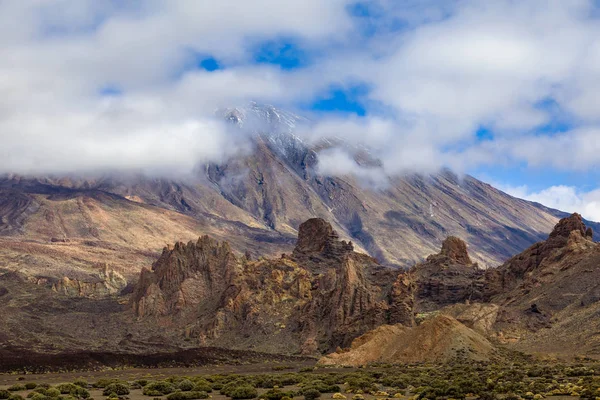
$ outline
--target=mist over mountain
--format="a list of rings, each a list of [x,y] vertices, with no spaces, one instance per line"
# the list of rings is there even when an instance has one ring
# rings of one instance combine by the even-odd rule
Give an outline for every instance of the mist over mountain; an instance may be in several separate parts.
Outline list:
[[[189,219],[188,226],[195,226],[199,235],[208,224],[218,237],[227,237],[230,228],[253,232],[243,242],[258,255],[270,251],[269,242],[292,243],[301,222],[312,217],[320,217],[330,221],[341,235],[384,264],[407,267],[431,254],[448,235],[464,237],[470,245],[473,258],[484,267],[492,267],[544,237],[562,214],[539,205],[514,198],[470,176],[459,176],[447,170],[425,174],[416,173],[388,176],[368,144],[357,146],[345,141],[341,135],[316,141],[300,136],[313,123],[307,119],[271,106],[252,103],[245,107],[219,110],[215,112],[243,142],[243,149],[219,162],[199,163],[191,174],[162,177],[130,172],[86,175],[5,175],[0,182],[7,217],[2,218],[2,235],[47,241],[56,238],[126,242],[140,249],[157,251],[168,238],[161,238],[157,244],[146,238],[138,243],[116,238],[101,226],[106,220],[79,206],[76,215],[65,216],[66,208],[56,202],[95,202],[101,207],[109,205],[115,216],[125,213],[134,225],[144,226],[154,213],[175,212]],[[341,164],[335,172],[321,166],[324,157],[327,163],[332,152],[339,152],[350,160],[352,167],[347,170]],[[43,212],[48,225],[45,229],[32,223]],[[65,220],[88,227],[83,230],[70,226]],[[48,217],[47,206],[55,217]],[[118,229],[131,230],[133,225]],[[242,252],[248,250],[241,246],[237,249]],[[181,235],[170,239],[182,240]],[[173,233],[183,231],[174,227]]]

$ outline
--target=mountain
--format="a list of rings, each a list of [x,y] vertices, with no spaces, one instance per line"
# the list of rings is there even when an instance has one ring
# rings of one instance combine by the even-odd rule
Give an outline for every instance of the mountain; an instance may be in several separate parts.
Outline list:
[[[322,176],[317,168],[321,152],[337,146],[352,155],[358,164],[376,169],[379,163],[366,147],[352,147],[339,137],[311,144],[295,134],[300,125],[310,125],[310,121],[272,107],[253,104],[246,108],[219,111],[252,142],[251,150],[219,164],[205,164],[193,178],[155,178],[133,173],[89,176],[23,176],[8,174],[0,178],[0,342],[13,352],[22,349],[51,354],[72,349],[83,351],[114,351],[145,354],[208,346],[277,353],[318,355],[351,345],[353,340],[375,328],[400,325],[412,330],[437,312],[452,318],[491,341],[521,349],[574,352],[569,343],[586,342],[576,349],[599,351],[595,334],[597,245],[592,240],[598,225],[574,216],[563,219],[565,213],[509,196],[469,176],[461,178],[446,170],[434,175],[409,175],[389,178],[389,185],[373,189],[353,176]],[[586,318],[591,321],[585,329],[576,328]]]
[[[592,241],[593,233],[577,213],[560,221],[545,241],[540,241],[495,269],[483,269],[471,259],[465,242],[455,237],[446,238],[439,251],[406,271],[382,265],[374,257],[356,251],[352,243],[341,238],[330,223],[316,217],[300,224],[293,252],[274,257],[253,258],[250,254],[239,255],[228,243],[203,236],[194,241],[166,246],[151,268],[142,268],[136,283],[128,282],[120,273],[105,267],[95,282],[73,279],[52,280],[14,271],[0,273],[0,355],[7,354],[14,361],[20,351],[31,359],[54,354],[113,354],[125,357],[169,353],[178,358],[186,349],[221,357],[238,350],[274,354],[316,356],[331,353],[320,361],[325,364],[360,365],[370,362],[446,362],[454,359],[485,360],[504,356],[504,349],[563,356],[600,354],[598,338],[600,298],[597,275],[600,262],[600,244]]]
[[[537,204],[514,198],[469,176],[460,178],[448,171],[432,175],[409,175],[390,178],[389,185],[382,188],[367,187],[353,176],[323,176],[318,173],[319,153],[336,146],[351,153],[359,164],[376,168],[379,163],[366,147],[351,147],[339,137],[311,144],[295,134],[299,127],[310,127],[310,121],[291,113],[252,103],[249,107],[218,111],[223,118],[239,127],[241,135],[250,138],[251,150],[220,164],[205,165],[193,178],[156,178],[131,173],[88,176],[20,176],[12,174],[0,178],[0,267],[48,281],[67,279],[88,283],[101,282],[104,269],[116,271],[129,282],[136,279],[142,266],[152,264],[166,243],[187,242],[205,234],[219,240],[227,240],[235,251],[256,257],[292,251],[299,224],[308,219],[318,217],[328,220],[343,239],[352,241],[355,248],[370,255],[385,265],[407,268],[436,251],[447,236],[453,235],[467,240],[472,258],[482,267],[493,267],[545,237],[563,214]]]

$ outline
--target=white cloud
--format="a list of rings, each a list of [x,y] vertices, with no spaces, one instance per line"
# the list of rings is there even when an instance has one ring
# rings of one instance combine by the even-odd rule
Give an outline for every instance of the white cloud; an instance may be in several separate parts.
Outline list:
[[[585,218],[594,221],[600,221],[600,189],[586,192],[580,190],[575,187],[562,185],[549,187],[538,192],[530,191],[526,185],[522,186],[514,187],[503,185],[497,185],[500,189],[513,196],[540,203],[548,207],[567,212],[575,212],[579,213]]]
[[[278,68],[247,64],[249,49],[254,43],[282,35],[289,35],[308,44],[322,40],[334,40],[350,28],[344,0],[335,0],[325,3],[315,0],[283,2],[277,0],[200,2],[189,0],[150,0],[121,5],[116,2],[100,2],[89,0],[69,0],[33,1],[7,0],[0,4],[0,172],[40,173],[47,172],[84,172],[99,169],[129,169],[159,172],[190,171],[199,161],[219,160],[243,148],[245,143],[212,116],[216,108],[247,103],[251,99],[267,101],[285,99],[286,77]],[[193,52],[213,55],[234,64],[234,68],[212,72],[183,70]],[[100,89],[107,86],[124,90],[123,96],[109,97],[99,95]]]
[[[312,140],[332,135],[341,136],[353,145],[368,144],[383,161],[383,175],[450,166],[463,172],[483,164],[519,163],[585,171],[599,164],[600,103],[595,100],[600,89],[600,31],[594,1],[586,0],[408,1],[370,0],[374,16],[362,18],[375,34],[365,38],[360,32],[366,26],[346,12],[351,0],[280,0],[198,2],[193,0],[150,0],[127,3],[84,0],[7,0],[0,3],[0,152],[0,171],[61,171],[99,168],[186,169],[197,160],[222,158],[230,154],[231,133],[211,117],[215,108],[241,104],[251,99],[285,105],[304,103],[333,84],[348,87],[361,82],[371,89],[364,98],[373,115],[365,119],[340,117],[320,119],[309,136]],[[251,49],[260,41],[289,36],[315,55],[314,64],[295,72],[253,63]],[[227,70],[211,72],[183,70],[195,54],[212,54],[228,65]],[[548,122],[558,113],[576,127],[551,137],[531,133]],[[109,99],[98,96],[98,90],[108,84],[123,89],[123,97]],[[482,124],[494,131],[494,139],[480,144],[473,134]],[[355,167],[341,161],[340,154],[329,155],[355,173]],[[555,107],[539,107],[550,98],[556,101]],[[326,158],[321,165],[332,164]]]

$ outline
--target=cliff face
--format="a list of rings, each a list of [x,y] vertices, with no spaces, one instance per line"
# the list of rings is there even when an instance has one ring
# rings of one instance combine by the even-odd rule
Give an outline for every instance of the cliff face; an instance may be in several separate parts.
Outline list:
[[[355,337],[378,325],[387,322],[389,318],[386,312],[390,307],[390,294],[397,272],[380,266],[372,257],[354,252],[351,244],[340,240],[330,224],[320,219],[311,219],[300,226],[297,244],[292,256],[283,256],[279,259],[262,259],[254,262],[245,257],[237,258],[226,243],[220,244],[207,237],[202,237],[195,243],[177,244],[172,248],[166,248],[151,270],[143,270],[132,298],[132,307],[139,319],[155,318],[159,323],[182,327],[187,335],[202,344],[228,343],[232,346],[258,348],[270,351],[295,348],[297,352],[310,354],[347,344]]]
[[[441,252],[438,254],[429,256],[425,262],[418,264],[410,270],[410,274],[415,284],[416,312],[430,312],[451,304],[463,303],[482,300],[484,285],[481,279],[485,272],[472,262],[467,251],[467,244],[457,237],[449,237],[443,242]]]
[[[165,248],[160,257],[153,266],[152,271],[143,269],[132,299],[136,314],[141,317],[148,315],[172,315],[190,308],[201,306],[205,309],[219,307],[218,300],[238,275],[239,263],[227,242],[220,243],[204,235],[195,242],[190,242],[186,244],[179,242],[172,248]]]
[[[535,244],[523,252],[513,257],[501,266],[487,272],[486,279],[488,286],[487,296],[490,300],[496,296],[504,296],[521,285],[529,286],[543,275],[554,275],[555,271],[550,273],[555,265],[566,263],[577,263],[581,257],[586,257],[594,252],[589,251],[597,247],[593,241],[593,233],[591,228],[587,228],[579,214],[574,214],[569,217],[560,220],[546,240]]]

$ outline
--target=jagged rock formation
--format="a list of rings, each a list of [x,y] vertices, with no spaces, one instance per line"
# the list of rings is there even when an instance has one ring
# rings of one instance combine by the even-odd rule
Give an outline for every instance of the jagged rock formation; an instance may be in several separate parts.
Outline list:
[[[512,258],[498,268],[488,271],[486,279],[488,286],[487,295],[490,299],[498,295],[505,294],[520,285],[533,285],[533,275],[540,275],[541,270],[548,272],[548,265],[556,263],[569,254],[580,253],[585,250],[595,247],[593,242],[591,229],[587,228],[579,214],[574,214],[567,218],[561,219],[549,236],[547,240],[535,244],[520,254]]]
[[[190,242],[186,244],[179,242],[172,248],[166,247],[161,256],[154,265],[152,271],[144,268],[141,273],[138,284],[133,295],[133,299],[136,314],[141,317],[148,315],[172,315],[191,307],[216,308],[221,296],[232,283],[233,278],[238,274],[239,263],[227,242],[220,243],[204,235],[195,242]]]
[[[340,353],[336,362],[348,358],[348,363],[366,362],[366,354],[395,354],[391,361],[446,360],[457,355],[488,356],[488,346],[477,335],[484,335],[492,341],[525,351],[598,354],[600,347],[596,334],[600,329],[600,248],[578,214],[561,220],[545,242],[538,243],[494,270],[482,270],[470,257],[466,243],[455,237],[449,237],[442,243],[440,251],[406,271],[384,266],[368,255],[356,252],[352,243],[342,240],[332,225],[321,219],[310,219],[300,225],[294,251],[276,258],[260,257],[235,250],[227,243],[204,236],[195,241],[167,246],[149,269],[143,269],[133,288],[122,275],[107,268],[98,274],[98,282],[82,272],[76,277],[32,275],[11,269],[0,269],[0,339],[11,348],[32,348],[39,352],[90,349],[143,353],[209,346],[290,354],[322,354],[350,346],[356,338],[376,329],[355,343],[350,351]],[[50,245],[58,251],[74,242],[57,242]],[[89,247],[105,255],[106,249],[98,245]],[[87,204],[76,199],[73,204],[81,206]],[[91,211],[95,204],[88,201],[87,206]]]
[[[354,248],[351,242],[340,241],[339,235],[333,229],[331,224],[320,218],[314,218],[308,220],[300,225],[298,232],[298,240],[295,248],[293,252],[293,256],[298,259],[302,258],[320,256],[324,258],[339,259],[345,255],[354,251]]]
[[[439,315],[423,322],[419,326],[411,328],[400,325],[383,325],[354,340],[350,348],[330,354],[320,359],[319,364],[357,367],[375,362],[386,363],[420,363],[424,362],[443,363],[454,359],[483,361],[488,360],[493,356],[495,351],[494,347],[486,338],[452,318],[444,315]]]
[[[449,237],[443,243],[440,253],[429,256],[425,262],[417,264],[407,272],[400,275],[394,286],[394,308],[397,313],[405,316],[398,321],[407,324],[409,320],[406,316],[434,311],[448,305],[481,300],[483,296],[483,288],[484,284],[481,279],[485,272],[479,269],[478,265],[472,262],[469,256],[466,243],[457,237]]]
[[[440,309],[446,305],[474,301],[481,298],[481,279],[484,273],[469,257],[465,242],[453,236],[444,241],[441,252],[405,272],[381,266],[371,257],[353,251],[353,244],[341,240],[329,222],[316,218],[300,224],[296,246],[291,256],[285,255],[278,259],[263,259],[256,261],[236,257],[228,246],[204,237],[197,241],[166,248],[151,270],[143,270],[132,298],[132,307],[139,319],[155,318],[162,325],[185,327],[185,334],[203,344],[226,343],[231,346],[257,348],[272,351],[281,351],[280,345],[304,354],[315,354],[350,344],[354,338],[380,325],[391,324],[415,325],[415,315]]]
[[[201,344],[226,343],[239,347],[251,347],[274,351],[283,349],[312,354],[340,345],[347,345],[355,337],[389,320],[386,312],[390,307],[389,294],[397,272],[379,265],[369,256],[353,252],[351,244],[340,240],[330,224],[321,219],[311,219],[300,226],[297,244],[292,257],[286,255],[279,259],[253,261],[235,256],[227,244],[220,244],[206,237],[186,245],[179,243],[172,248],[166,248],[151,270],[143,270],[132,298],[132,308],[139,318],[155,317],[161,323],[186,327],[186,335],[196,338]],[[277,335],[277,342],[271,339]]]

